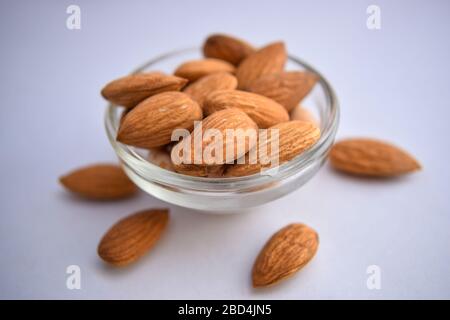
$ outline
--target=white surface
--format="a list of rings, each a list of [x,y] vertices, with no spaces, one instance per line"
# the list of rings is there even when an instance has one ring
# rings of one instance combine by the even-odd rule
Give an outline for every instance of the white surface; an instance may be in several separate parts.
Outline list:
[[[450,3],[446,1],[375,1],[382,9],[382,30],[370,32],[366,27],[368,1],[255,1],[141,1],[137,2],[75,1],[14,1],[1,3],[0,95],[2,102],[0,136],[2,147],[0,158],[0,298],[245,298],[249,299],[366,298],[450,298],[450,255],[449,156],[448,129],[450,92],[448,88],[449,58]],[[316,66],[335,87],[342,109],[339,137],[359,135],[385,138],[402,146],[418,157],[424,167],[423,172],[395,181],[365,181],[336,174],[327,166],[306,186],[284,198],[245,214],[229,216],[211,216],[171,206],[171,223],[163,239],[151,253],[130,269],[116,270],[105,267],[96,255],[96,246],[104,231],[118,219],[136,210],[167,205],[143,193],[135,199],[113,203],[84,202],[64,192],[57,182],[58,176],[80,165],[115,159],[103,128],[104,103],[99,94],[100,88],[109,80],[122,75],[159,53],[200,43],[207,34],[218,31],[239,35],[259,45],[278,39],[286,40],[289,51]],[[254,258],[268,237],[282,226],[295,221],[304,222],[319,231],[321,241],[317,256],[303,271],[285,283],[265,290],[251,290],[250,273]],[[73,3],[81,5],[82,29],[77,31],[66,30],[66,6]],[[66,266],[78,264],[82,271],[82,290],[66,290]],[[382,269],[382,289],[371,291],[366,288],[366,267],[374,263]]]

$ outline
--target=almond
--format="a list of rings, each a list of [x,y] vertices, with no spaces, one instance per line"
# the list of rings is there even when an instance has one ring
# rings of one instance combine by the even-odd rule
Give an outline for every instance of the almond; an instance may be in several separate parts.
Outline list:
[[[395,146],[378,140],[360,138],[362,139],[351,139],[343,140],[335,144],[332,148],[329,156],[332,166],[336,169],[350,174],[375,177],[390,177],[397,176],[413,172],[422,168],[416,159],[406,152]]]
[[[248,56],[247,58],[242,61],[236,71],[236,75],[238,80],[238,88],[245,90],[251,86],[255,80],[256,80],[267,74],[278,73],[283,71],[287,58],[285,46],[283,42],[276,42],[265,47]]]
[[[320,130],[312,123],[300,121],[289,121],[281,123],[269,128],[267,139],[258,141],[258,148],[256,156],[256,163],[250,163],[250,154],[245,155],[244,163],[241,164],[237,163],[227,167],[225,177],[233,177],[244,176],[258,173],[265,168],[269,168],[274,161],[270,162],[261,162],[261,155],[258,150],[267,150],[267,156],[271,159],[278,159],[278,164],[280,165],[291,160],[312,146],[320,137]],[[279,139],[278,152],[272,151],[273,141],[275,141],[276,135],[272,135],[270,129],[278,129],[278,137]]]
[[[255,49],[251,45],[246,42],[242,40],[228,35],[219,34],[215,34],[208,37],[205,42],[203,46],[203,52],[205,57],[211,58],[215,58],[219,59],[224,60],[236,66],[244,59],[251,54],[255,52]]]
[[[194,125],[194,121],[202,119],[202,110],[199,105],[184,93],[178,92],[167,92],[158,94],[147,99],[142,102],[129,112],[125,117],[119,129],[117,140],[123,143],[134,146],[144,148],[149,148],[161,146],[170,143],[173,130],[178,129],[186,129],[191,130]]]
[[[170,75],[166,75],[160,72],[152,72],[150,73],[134,74],[117,79],[109,83],[102,89],[101,93],[103,97],[114,104],[120,105],[128,108],[132,108],[145,99],[151,96],[162,92],[171,91],[179,91],[186,85],[188,81],[182,78]]]
[[[96,164],[77,169],[64,176],[60,177],[61,184],[70,191],[86,198],[98,200],[112,200],[124,198],[134,195],[137,191],[137,187],[133,183],[127,176],[119,166],[111,164]]]
[[[314,116],[309,110],[305,108],[300,105],[297,105],[290,113],[290,119],[293,120],[297,120],[310,122],[316,125],[317,127],[318,123]]]
[[[317,251],[319,243],[319,238],[317,232],[304,224],[294,223],[283,228],[274,234],[265,245],[259,254],[253,266],[252,274],[253,286],[258,287],[266,286],[274,284],[292,275],[297,272],[302,268],[313,258]]]
[[[236,90],[219,90],[221,91],[216,91],[207,96],[203,105],[205,114],[208,115],[212,114],[217,111],[229,108],[237,108],[247,113],[249,117],[253,119],[260,128],[267,128],[281,122],[289,121],[289,116],[285,108],[276,102],[266,97],[253,93]]]
[[[115,266],[126,266],[140,258],[152,248],[161,236],[167,225],[169,217],[168,209],[152,209],[139,212],[129,216],[119,221],[110,228],[101,240],[98,246],[98,255],[105,261]]]
[[[201,78],[184,89],[184,93],[188,94],[193,99],[198,102],[199,106],[203,106],[203,103],[206,98],[208,94],[218,90],[231,90],[236,89],[237,85],[237,79],[232,75],[223,71],[218,73],[214,73]]]
[[[196,60],[189,61],[184,63],[178,67],[175,71],[175,75],[180,77],[185,78],[192,82],[197,80],[202,77],[206,76],[206,75],[218,72],[224,72],[235,73],[235,67],[231,64],[225,61],[217,59],[209,58],[208,59]]]
[[[212,166],[219,166],[225,163],[231,162],[247,153],[256,143],[256,139],[252,140],[243,136],[242,139],[237,139],[233,136],[229,137],[226,132],[228,129],[235,130],[239,129],[244,133],[252,130],[256,137],[258,127],[244,112],[238,109],[226,109],[217,112],[205,118],[202,122],[200,128],[199,124],[190,135],[177,144],[172,150],[171,158],[175,165],[175,171],[187,174],[189,171],[194,172],[205,172],[200,169],[196,169],[191,165]],[[209,160],[204,157],[207,150],[216,144],[215,138],[205,134],[212,129],[216,130],[222,137],[221,146],[223,152],[221,160],[218,156]],[[190,150],[190,155],[183,155],[184,150]],[[197,160],[195,156],[197,152]],[[216,168],[220,171],[222,169]]]
[[[248,87],[248,91],[262,95],[272,99],[285,107],[287,111],[291,111],[294,107],[298,105],[301,100],[305,98],[308,93],[312,90],[318,79],[315,74],[308,72],[291,71],[293,72],[288,72],[266,75],[256,80]]]

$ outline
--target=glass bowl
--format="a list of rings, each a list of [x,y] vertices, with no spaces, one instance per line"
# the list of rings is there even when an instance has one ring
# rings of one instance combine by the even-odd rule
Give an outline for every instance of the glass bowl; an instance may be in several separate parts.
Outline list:
[[[313,90],[302,102],[302,106],[314,114],[316,118],[321,131],[321,136],[317,143],[306,151],[290,161],[281,165],[275,173],[270,170],[250,176],[231,178],[208,178],[187,176],[166,170],[147,161],[148,151],[129,146],[116,141],[116,137],[123,108],[115,105],[109,104],[106,111],[105,122],[107,134],[110,142],[118,156],[126,173],[134,183],[147,193],[167,202],[183,207],[202,210],[212,213],[234,212],[242,209],[261,205],[281,197],[299,188],[313,177],[325,161],[330,148],[333,144],[339,121],[339,107],[334,91],[326,79],[311,66],[297,58],[289,56],[286,70],[306,70],[317,74],[319,78],[318,82]],[[152,70],[172,73],[176,67],[185,61],[202,57],[201,50],[195,48],[176,51],[162,55],[151,60],[132,73],[138,73]]]

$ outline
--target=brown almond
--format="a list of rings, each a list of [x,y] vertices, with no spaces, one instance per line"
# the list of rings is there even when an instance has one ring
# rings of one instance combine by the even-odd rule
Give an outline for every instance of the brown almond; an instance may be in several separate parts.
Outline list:
[[[233,108],[237,108],[247,113],[249,117],[255,121],[259,128],[267,128],[278,123],[284,122],[289,120],[289,116],[285,108],[276,102],[266,97],[253,93],[236,90],[219,90],[208,95],[204,102],[203,108],[206,115],[210,115],[221,110]]]
[[[208,37],[205,42],[203,46],[203,50],[204,56],[210,58],[214,58],[224,60],[236,66],[244,59],[251,54],[255,52],[255,49],[249,44],[243,40],[228,35],[220,34],[215,34]]]
[[[301,269],[313,258],[317,251],[319,242],[318,234],[311,228],[303,224],[291,224],[283,228],[273,235],[265,245],[259,254],[254,264],[252,272],[253,287],[260,287],[272,285],[292,275]]]
[[[417,160],[405,151],[391,144],[382,141],[371,139],[362,139],[351,139],[343,140],[335,144],[330,151],[329,158],[332,166],[336,169],[350,174],[373,177],[390,177],[397,176],[413,172],[422,168]]]
[[[176,76],[181,77],[187,79],[191,82],[193,82],[204,76],[214,73],[220,72],[224,72],[235,73],[235,67],[231,64],[225,61],[211,58],[206,59],[196,60],[189,61],[184,63],[177,68],[174,73]]]
[[[97,251],[99,256],[106,262],[115,266],[126,266],[140,258],[150,250],[160,238],[167,225],[169,217],[168,209],[150,209],[133,214],[119,221],[110,228],[100,241]]]
[[[117,79],[109,83],[102,89],[101,93],[103,97],[114,104],[120,105],[128,108],[132,108],[145,99],[151,96],[162,92],[171,91],[179,91],[187,84],[188,80],[178,77],[164,74],[160,72],[151,72],[149,73],[134,74]]]
[[[178,129],[184,129],[191,130],[194,125],[194,121],[202,119],[202,110],[197,102],[193,101],[187,94],[179,92],[167,92],[158,94],[147,99],[142,102],[129,112],[125,117],[119,129],[117,140],[125,144],[143,148],[149,148],[161,146],[170,143],[173,130]]]
[[[244,135],[241,139],[235,139],[235,136],[227,136],[227,130],[232,130],[238,134],[241,132],[244,134],[253,132],[256,138],[258,126],[244,112],[238,109],[225,109],[212,114],[204,119],[201,123],[201,129],[199,123],[190,135],[177,144],[172,150],[171,158],[177,172],[187,172],[185,165],[220,166],[225,163],[229,163],[242,156],[256,144],[256,139],[251,139]],[[207,133],[212,131],[213,129],[220,134],[223,139],[219,142],[223,152],[221,160],[219,156],[208,159],[203,158],[208,149],[213,148],[216,142],[214,137],[208,137]],[[190,150],[190,155],[182,154],[186,150]],[[198,156],[196,160],[196,152]],[[191,170],[194,168],[187,168]]]
[[[241,89],[246,90],[258,79],[268,74],[279,73],[283,71],[287,59],[287,55],[284,43],[282,42],[275,42],[255,52],[242,61],[236,71],[236,76],[238,80],[238,88]]]
[[[258,149],[246,154],[243,163],[236,163],[227,167],[225,177],[236,177],[249,175],[258,173],[276,163],[277,158],[279,166],[291,160],[308,149],[320,139],[320,130],[313,124],[309,122],[297,121],[290,121],[281,123],[269,128],[267,135],[267,139],[258,140]],[[278,129],[278,152],[272,149],[277,136],[272,134],[271,129]],[[271,161],[262,161],[262,156],[258,150],[264,150]],[[251,152],[256,152],[255,157],[256,161],[251,164]]]
[[[88,199],[101,200],[112,200],[126,198],[133,195],[137,192],[137,188],[131,180],[129,179],[120,166],[111,164],[96,164],[77,169],[59,178],[62,185],[68,190]]]
[[[215,91],[220,90],[231,90],[236,89],[237,85],[237,81],[236,77],[226,72],[220,72],[218,73],[214,73],[201,78],[193,83],[186,87],[183,92],[189,95],[193,99],[202,107],[204,101],[209,94]]]
[[[290,111],[298,105],[300,101],[306,97],[313,88],[317,81],[317,77],[314,73],[294,71],[267,75],[256,80],[248,87],[248,91],[262,95],[272,99],[285,107],[287,111]]]

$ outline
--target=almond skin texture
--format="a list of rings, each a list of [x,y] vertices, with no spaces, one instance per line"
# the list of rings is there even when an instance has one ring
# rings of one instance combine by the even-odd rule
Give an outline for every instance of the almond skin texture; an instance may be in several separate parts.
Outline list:
[[[297,106],[302,99],[312,90],[317,81],[317,77],[315,74],[308,72],[303,72],[293,71],[267,75],[256,80],[248,87],[248,91],[262,95],[272,99],[285,107],[287,111],[290,111]]]
[[[228,62],[236,66],[238,66],[241,61],[251,54],[255,52],[255,49],[251,45],[244,41],[240,39],[226,35],[220,34],[215,34],[208,37],[205,42],[203,46],[203,52],[205,57],[212,58],[220,59]]]
[[[293,120],[298,120],[303,121],[310,122],[317,126],[318,126],[318,123],[314,116],[309,110],[305,108],[300,105],[297,105],[290,113],[290,119]]]
[[[167,209],[152,209],[139,212],[129,216],[119,221],[110,228],[100,241],[97,251],[99,256],[106,262],[115,266],[125,266],[137,260],[151,249],[159,239],[165,229],[169,219],[169,214]]]
[[[242,111],[238,109],[226,109],[217,112],[205,118],[201,123],[202,127],[197,126],[191,134],[176,145],[172,150],[171,158],[177,172],[188,174],[189,171],[201,171],[201,169],[194,170],[193,165],[208,166],[220,166],[225,163],[232,162],[236,159],[246,154],[256,143],[256,139],[252,140],[244,137],[236,142],[233,137],[227,138],[226,131],[228,129],[236,130],[240,129],[245,133],[246,130],[253,131],[256,137],[258,128],[256,124]],[[205,135],[211,128],[222,134],[223,140],[219,142],[223,152],[222,159],[211,157],[209,160],[203,157],[209,148],[215,145],[215,137],[208,137]],[[190,150],[190,156],[183,154],[184,150]],[[214,173],[221,170],[219,168],[215,168]],[[234,151],[227,154],[227,149]],[[195,156],[196,151],[198,155],[196,160]]]
[[[201,78],[184,89],[184,93],[188,94],[193,99],[202,107],[205,99],[211,93],[218,90],[233,90],[237,88],[237,78],[229,73],[223,72],[218,73],[214,73]]]
[[[254,264],[252,273],[253,287],[259,287],[268,286],[273,284],[292,275],[303,267],[313,258],[317,251],[319,242],[318,234],[311,228],[303,224],[291,224],[276,232],[265,245],[258,256]]]
[[[143,101],[126,115],[119,129],[117,140],[125,144],[143,148],[149,148],[161,146],[171,142],[171,136],[174,129],[184,129],[191,130],[194,125],[194,121],[202,119],[202,110],[199,105],[184,93],[178,92],[166,92],[151,97]]]
[[[132,108],[145,99],[151,96],[162,92],[171,91],[179,91],[187,84],[188,80],[178,77],[157,72],[151,72],[126,76],[115,80],[109,83],[102,89],[101,93],[103,97],[114,104],[123,106],[127,108]]]
[[[247,90],[252,85],[254,81],[268,74],[279,73],[283,71],[287,59],[287,55],[284,43],[282,42],[276,42],[265,47],[248,56],[247,58],[242,61],[236,71],[236,75],[238,80],[238,89]]]
[[[224,72],[235,73],[235,67],[231,64],[225,61],[211,58],[199,60],[194,60],[186,62],[179,66],[174,72],[176,76],[181,77],[187,79],[192,83],[200,78],[213,73],[220,72]]]
[[[88,199],[99,200],[113,200],[125,198],[132,196],[137,192],[137,188],[124,172],[120,166],[111,164],[95,164],[75,170],[64,176],[60,177],[61,184],[68,190]]]
[[[271,151],[272,141],[275,141],[276,136],[273,136],[269,130],[267,135],[267,139],[258,141],[258,149],[266,150],[271,159],[276,159],[278,156],[278,164],[280,165],[291,160],[312,146],[320,137],[320,130],[313,124],[309,122],[297,121],[288,121],[274,126],[268,129],[279,129],[279,140],[278,153]],[[262,169],[271,167],[271,162],[267,163],[262,163],[260,156],[256,153],[256,163],[250,163],[250,153],[245,155],[244,163],[240,164],[237,163],[229,166],[226,170],[225,177],[236,177],[249,175],[259,173]],[[274,152],[274,154],[269,153]]]
[[[417,160],[413,158],[410,154],[393,145],[378,140],[370,139],[348,139],[338,142],[333,146],[329,155],[330,162],[335,169],[350,174],[371,177],[393,177],[402,175],[419,170],[421,167]]]
[[[237,108],[245,112],[251,118],[255,121],[259,128],[267,128],[278,123],[284,122],[289,120],[289,116],[285,108],[276,102],[266,97],[253,93],[236,90],[219,90],[221,91],[216,91],[207,96],[203,106],[205,114],[209,115],[220,110],[231,108]]]

